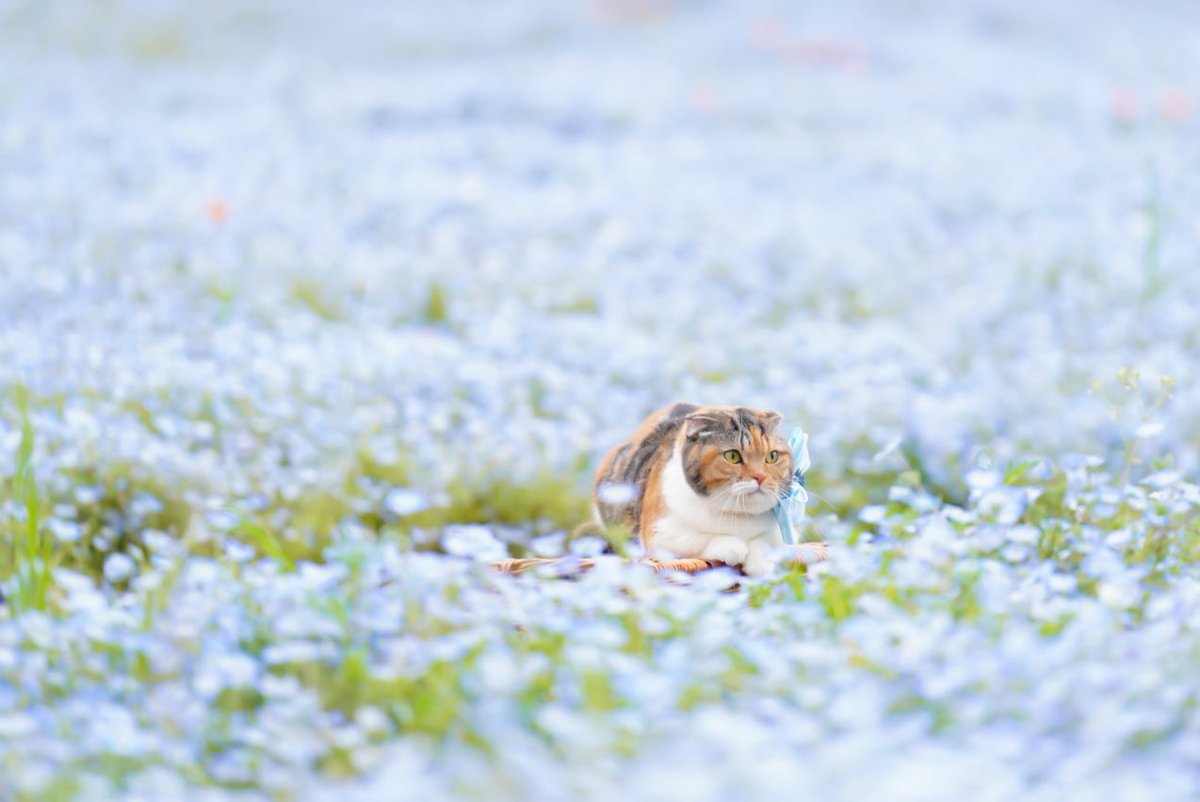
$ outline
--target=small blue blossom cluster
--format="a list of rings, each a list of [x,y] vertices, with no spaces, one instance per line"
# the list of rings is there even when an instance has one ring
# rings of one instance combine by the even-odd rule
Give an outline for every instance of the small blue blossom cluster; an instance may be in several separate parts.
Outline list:
[[[809,790],[827,800],[1200,799],[1200,485],[1200,383],[1196,382],[1200,233],[1200,93],[1194,85],[1196,9],[1175,1],[1134,10],[1073,0],[1038,8],[976,0],[948,5],[639,2],[359,3],[116,0],[94,5],[18,0],[0,8],[0,606],[0,800],[772,800]],[[662,578],[567,530],[587,513],[586,470],[650,410],[673,399],[774,407],[813,434],[808,511],[792,518],[801,537],[831,542],[829,562],[747,581],[726,570]],[[488,564],[511,554],[564,557],[547,575],[502,576]],[[589,560],[594,568],[570,581],[551,577]]]

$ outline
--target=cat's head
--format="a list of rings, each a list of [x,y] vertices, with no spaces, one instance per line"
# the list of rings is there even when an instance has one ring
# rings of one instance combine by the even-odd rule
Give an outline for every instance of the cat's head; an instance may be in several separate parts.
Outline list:
[[[793,459],[786,440],[777,430],[783,417],[777,412],[738,407],[702,407],[687,415],[680,437],[680,453],[684,474],[693,490],[708,499],[721,511],[757,514],[770,510],[788,490],[792,481]]]

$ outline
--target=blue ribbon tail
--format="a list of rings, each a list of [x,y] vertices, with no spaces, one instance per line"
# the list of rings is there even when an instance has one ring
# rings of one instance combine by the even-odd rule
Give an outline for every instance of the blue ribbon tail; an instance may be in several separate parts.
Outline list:
[[[774,507],[774,514],[779,527],[782,538],[785,543],[790,545],[794,543],[794,534],[792,524],[785,503],[782,501]]]
[[[809,465],[808,448],[808,437],[801,427],[795,427],[789,439],[789,446],[791,450],[795,467],[790,489],[774,508],[773,512],[777,521],[783,541],[791,546],[795,541],[795,536],[789,512],[789,503],[805,485],[805,479],[804,474]]]

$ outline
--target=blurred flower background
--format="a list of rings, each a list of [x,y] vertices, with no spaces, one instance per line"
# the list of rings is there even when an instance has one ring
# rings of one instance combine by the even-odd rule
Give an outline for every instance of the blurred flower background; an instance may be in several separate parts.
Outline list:
[[[1200,793],[1198,513],[1200,293],[1200,12],[1192,4],[863,2],[828,4],[648,0],[385,3],[0,0],[0,589],[0,800],[645,799],[769,799],[807,791],[836,799],[1195,799]],[[830,564],[740,584],[724,571],[671,585],[613,557],[578,581],[496,576],[487,560],[590,548],[565,536],[588,512],[588,476],[599,455],[653,408],[675,399],[776,407],[812,433],[811,506],[797,526],[835,546]]]

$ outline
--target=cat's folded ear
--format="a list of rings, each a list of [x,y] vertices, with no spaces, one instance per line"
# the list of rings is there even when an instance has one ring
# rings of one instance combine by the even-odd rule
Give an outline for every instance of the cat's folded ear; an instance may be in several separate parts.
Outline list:
[[[782,414],[772,410],[765,410],[760,412],[760,416],[765,427],[768,432],[776,430],[783,419]]]
[[[686,435],[689,440],[697,440],[729,430],[729,416],[725,414],[701,411],[690,414],[685,418]]]

